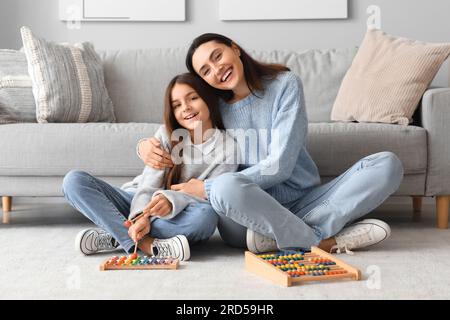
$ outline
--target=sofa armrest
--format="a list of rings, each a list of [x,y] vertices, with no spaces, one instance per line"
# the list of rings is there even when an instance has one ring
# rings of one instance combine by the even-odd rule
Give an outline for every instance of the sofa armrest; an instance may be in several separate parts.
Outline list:
[[[450,88],[437,88],[427,90],[424,94],[422,99],[421,114],[421,120],[423,128],[427,129],[428,149],[428,162],[426,186],[426,196],[446,195],[450,195]]]

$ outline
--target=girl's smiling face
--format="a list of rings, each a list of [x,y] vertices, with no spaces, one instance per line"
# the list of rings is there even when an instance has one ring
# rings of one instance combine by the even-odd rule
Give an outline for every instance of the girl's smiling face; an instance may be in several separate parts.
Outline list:
[[[230,47],[224,44],[213,41],[209,41],[200,45],[195,51],[192,57],[192,65],[197,74],[213,87],[222,90],[235,90],[245,82],[243,66],[240,56],[239,48],[234,44]]]
[[[171,94],[171,104],[174,115],[178,123],[192,133],[195,128],[201,124],[203,132],[204,131],[212,128],[212,123],[210,116],[209,108],[204,101],[193,88],[186,84],[176,83],[172,89]]]

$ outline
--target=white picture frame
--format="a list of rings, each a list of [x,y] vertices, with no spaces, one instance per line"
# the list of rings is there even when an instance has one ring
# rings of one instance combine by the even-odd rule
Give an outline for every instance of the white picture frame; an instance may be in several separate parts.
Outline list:
[[[60,20],[65,21],[186,21],[185,6],[185,0],[59,0],[59,12]]]
[[[228,21],[239,20],[285,20],[308,19],[344,19],[348,18],[348,0],[220,0],[219,9],[220,20]]]

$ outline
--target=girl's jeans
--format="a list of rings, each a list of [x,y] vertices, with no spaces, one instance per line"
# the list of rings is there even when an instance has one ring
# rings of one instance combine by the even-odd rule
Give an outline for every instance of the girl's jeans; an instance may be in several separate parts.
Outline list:
[[[130,205],[133,197],[133,193],[129,193],[89,174],[83,171],[77,170],[72,170],[64,177],[62,189],[65,197],[70,204],[98,226],[112,235],[117,240],[124,250],[128,252],[133,248],[134,244],[133,240],[129,237],[127,228],[123,225],[130,212]],[[174,218],[169,220],[159,219],[154,219],[151,225],[150,237],[164,239],[179,235],[185,235],[191,244],[206,240],[214,233],[218,222],[218,216],[209,204],[197,202],[188,206]]]
[[[304,248],[319,244],[321,240],[334,236],[351,222],[365,215],[380,205],[393,193],[398,189],[403,177],[403,166],[397,156],[391,152],[380,152],[361,159],[345,172],[333,180],[325,184],[313,187],[303,192],[299,191],[299,198],[289,203],[281,204],[243,174],[237,173],[226,173],[214,179],[210,188],[209,200],[213,208],[219,215],[219,231],[224,241],[233,246],[240,247],[246,247],[246,232],[248,228],[276,240],[279,249]]]

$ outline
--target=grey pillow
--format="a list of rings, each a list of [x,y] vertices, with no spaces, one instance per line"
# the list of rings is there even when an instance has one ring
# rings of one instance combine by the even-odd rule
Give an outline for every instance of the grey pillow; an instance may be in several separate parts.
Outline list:
[[[54,122],[115,122],[113,106],[105,85],[102,62],[91,43],[86,42],[79,44],[72,45],[49,42],[34,35],[28,27],[22,27],[21,32],[24,49],[28,63],[28,69],[32,82],[36,108],[37,121],[41,123]]]
[[[27,65],[27,61],[24,53],[16,50],[6,50],[4,49],[0,51],[0,124],[27,122],[36,122],[36,108],[32,88],[31,80],[28,74]]]

